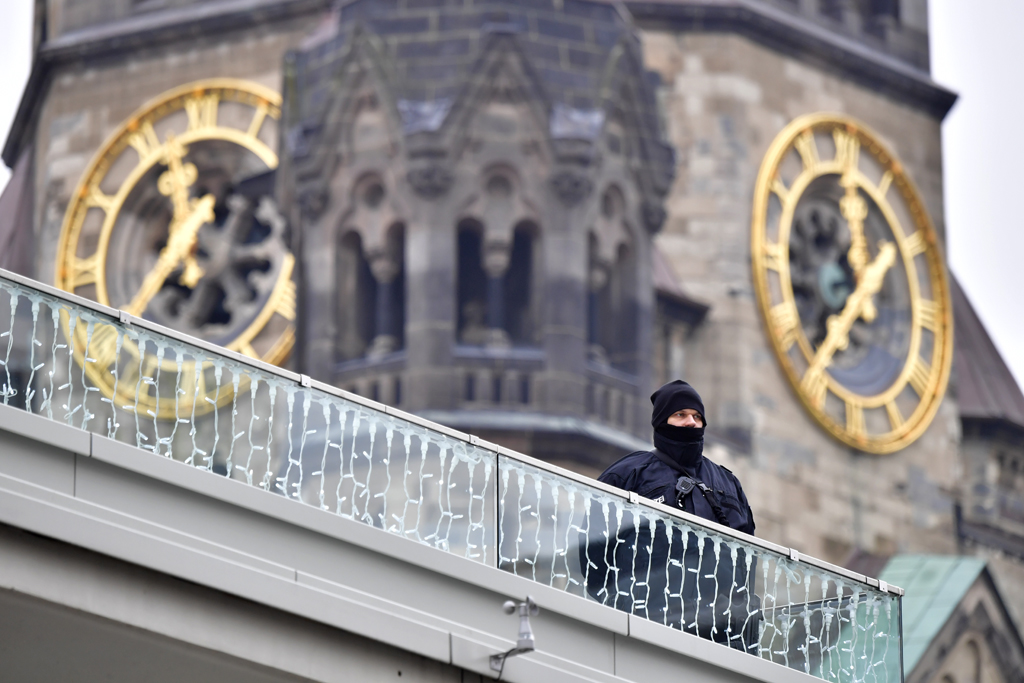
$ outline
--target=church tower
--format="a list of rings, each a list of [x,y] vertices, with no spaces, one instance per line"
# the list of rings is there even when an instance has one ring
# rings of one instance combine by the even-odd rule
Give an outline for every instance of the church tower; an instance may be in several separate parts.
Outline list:
[[[0,201],[0,266],[594,477],[628,451],[649,448],[649,394],[663,382],[682,377],[699,389],[709,412],[705,454],[734,471],[747,491],[761,537],[873,575],[895,553],[992,552],[994,581],[1020,586],[1023,399],[946,267],[940,124],[957,97],[929,77],[927,0],[36,0],[34,66],[2,157],[15,172]]]

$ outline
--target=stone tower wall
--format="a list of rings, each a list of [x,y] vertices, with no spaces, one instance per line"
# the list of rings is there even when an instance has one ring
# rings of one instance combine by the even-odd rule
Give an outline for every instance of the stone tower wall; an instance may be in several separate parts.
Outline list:
[[[827,435],[803,409],[777,364],[755,303],[750,262],[751,207],[755,180],[764,154],[779,131],[798,115],[823,111],[843,112],[867,123],[894,150],[918,186],[939,235],[944,235],[940,119],[734,34],[715,33],[681,34],[648,29],[643,35],[646,66],[662,76],[661,99],[669,137],[677,150],[676,181],[666,200],[668,219],[656,242],[668,258],[685,290],[712,307],[707,319],[687,343],[684,374],[702,391],[717,442],[709,454],[734,470],[744,484],[756,517],[759,536],[841,563],[855,547],[884,555],[902,551],[955,552],[952,506],[958,479],[959,418],[952,389],[927,432],[909,448],[889,456],[857,454]]]

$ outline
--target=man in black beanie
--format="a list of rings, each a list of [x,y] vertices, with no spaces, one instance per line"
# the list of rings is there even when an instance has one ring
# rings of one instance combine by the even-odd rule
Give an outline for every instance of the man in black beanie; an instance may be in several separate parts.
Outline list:
[[[731,471],[703,456],[704,434],[707,423],[702,399],[692,386],[680,379],[660,387],[651,397],[655,450],[634,452],[613,463],[598,479],[617,488],[635,492],[644,498],[667,504],[752,535],[755,529],[752,513],[739,481]]]
[[[611,500],[595,496],[581,538],[580,565],[588,595],[601,603],[747,651],[757,653],[761,602],[752,590],[758,562],[739,544],[723,543],[691,524],[682,521],[672,524]],[[598,479],[605,483],[749,534],[754,532],[753,516],[738,479],[728,469],[703,457],[703,439],[706,422],[701,396],[688,383],[676,379],[652,394],[655,450],[630,453],[611,465]]]

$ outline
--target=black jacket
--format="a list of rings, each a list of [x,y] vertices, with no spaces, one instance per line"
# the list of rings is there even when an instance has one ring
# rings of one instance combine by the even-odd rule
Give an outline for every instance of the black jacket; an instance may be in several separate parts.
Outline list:
[[[634,513],[634,507],[605,501],[592,504],[580,558],[588,595],[605,604],[742,649],[755,650],[760,616],[760,601],[752,593],[757,561],[737,543],[698,528],[688,532],[683,524],[672,524],[670,529],[657,514]],[[717,522],[713,508],[697,487],[677,501],[676,483],[681,473],[661,460],[654,452],[638,451],[621,458],[598,477],[600,481]],[[712,489],[729,527],[748,533],[754,533],[753,516],[738,480],[728,469],[702,457],[690,474]]]
[[[679,508],[703,518],[718,522],[712,506],[696,487],[679,502],[676,497],[676,482],[682,473],[668,465],[651,451],[639,451],[628,454],[614,463],[599,476],[598,480],[621,489],[634,492],[645,498]],[[730,470],[706,458],[702,458],[691,475],[713,490],[726,517],[728,527],[753,535],[755,528],[752,513],[739,481]]]

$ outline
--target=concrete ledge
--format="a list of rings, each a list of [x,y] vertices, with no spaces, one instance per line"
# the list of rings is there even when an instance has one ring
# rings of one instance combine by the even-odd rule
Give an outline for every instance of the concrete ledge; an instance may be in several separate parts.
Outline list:
[[[807,679],[820,680],[802,673],[736,650],[730,649],[714,642],[697,638],[689,638],[683,639],[676,637],[678,632],[653,622],[630,615],[630,639],[656,646],[661,649],[681,654],[709,665],[726,669],[746,678],[754,680],[765,680],[769,678],[780,683],[806,683]]]
[[[510,597],[524,598],[527,593],[531,594],[541,607],[624,635],[628,633],[628,615],[570,594],[517,577],[502,570],[444,552],[349,519],[305,505],[170,459],[152,454],[102,436],[94,435],[92,458],[97,460],[218,500],[382,554],[482,588],[493,590]]]
[[[701,672],[700,680],[723,683],[750,680],[792,682],[817,679],[513,575],[338,516],[104,437],[93,436],[89,456],[51,446],[43,436],[56,425],[49,421],[27,421],[42,430],[38,440],[0,427],[0,523],[119,561],[361,637],[445,664],[491,677],[488,656],[510,648],[519,623],[499,610],[503,599],[531,594],[543,609],[533,620],[539,651],[508,660],[503,681],[647,681],[655,664],[667,671]],[[69,588],[0,575],[0,585],[106,617],[110,605],[85,602]],[[272,653],[248,652],[235,641],[205,646],[267,666],[276,666]],[[141,628],[161,631],[165,614],[137,614],[129,604],[121,606]],[[47,485],[53,456],[73,475],[73,487]],[[0,405],[0,418],[10,425],[22,411]],[[52,574],[56,567],[39,567],[41,575]],[[53,455],[37,456],[48,448]]]
[[[64,451],[89,456],[91,449],[91,434],[81,429],[9,406],[4,406],[0,411],[0,430],[26,437]]]

